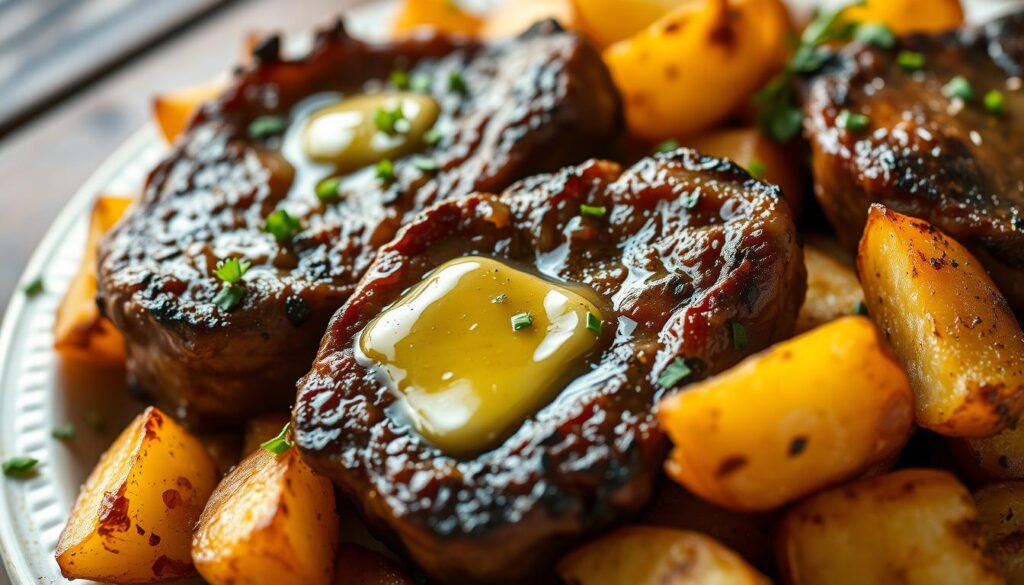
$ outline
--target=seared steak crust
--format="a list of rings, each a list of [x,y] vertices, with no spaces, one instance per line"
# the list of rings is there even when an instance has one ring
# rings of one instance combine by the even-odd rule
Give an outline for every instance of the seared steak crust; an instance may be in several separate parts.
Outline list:
[[[282,60],[272,38],[256,51],[257,63],[239,73],[226,93],[203,108],[170,154],[151,174],[139,204],[102,243],[98,300],[104,312],[126,336],[129,371],[139,385],[177,413],[195,422],[228,422],[292,403],[295,381],[308,369],[330,315],[345,301],[377,251],[417,211],[437,201],[478,191],[498,191],[524,176],[558,168],[593,155],[616,135],[622,123],[618,96],[598,54],[574,34],[563,32],[553,22],[540,24],[516,39],[493,45],[435,35],[375,46],[348,37],[340,25],[318,35],[311,54],[299,60]],[[430,92],[440,104],[440,141],[421,154],[439,164],[439,171],[424,170],[415,155],[394,160],[394,181],[380,181],[371,167],[344,177],[337,202],[321,203],[314,194],[314,182],[325,175],[288,152],[289,142],[302,125],[302,99],[326,91],[346,95],[381,91],[395,69],[409,70],[409,77],[431,79]],[[241,256],[252,263],[242,304],[228,313],[212,303],[222,284],[213,274],[218,259]],[[283,244],[262,230],[266,216],[280,206],[302,220],[302,230]],[[252,121],[267,114],[290,116],[285,137],[253,138],[247,130]],[[450,78],[457,71],[464,87],[453,88]]]
[[[978,27],[934,35],[913,35],[902,38],[890,51],[856,43],[845,48],[822,74],[808,82],[805,111],[806,130],[812,146],[815,192],[833,226],[847,246],[854,250],[863,230],[869,205],[877,201],[895,210],[927,220],[969,247],[985,264],[1018,312],[1024,310],[1024,133],[1024,95],[1019,86],[1024,67],[1024,12]],[[966,102],[946,96],[942,88],[956,76],[964,76],[973,88],[974,98]],[[843,110],[868,116],[869,128],[857,131],[840,128],[839,116]],[[1005,113],[991,114],[983,104],[983,96],[996,89],[1005,95]],[[925,65],[914,71],[898,63],[900,50],[922,53]]]
[[[623,174],[615,163],[596,161],[519,182],[499,196],[480,194],[441,203],[423,213],[380,252],[354,294],[332,320],[312,370],[300,381],[292,428],[307,461],[339,483],[385,539],[404,548],[427,573],[443,582],[524,582],[580,536],[606,526],[639,508],[647,499],[665,451],[654,417],[654,405],[668,390],[658,378],[679,357],[693,370],[686,383],[722,370],[789,333],[803,299],[806,277],[793,221],[777,187],[755,181],[734,164],[681,150],[643,160]],[[587,284],[613,307],[614,341],[585,374],[576,379],[497,448],[469,460],[449,458],[388,413],[397,397],[354,356],[358,335],[373,317],[432,269],[446,261],[472,253],[506,259],[562,281]],[[580,217],[580,204],[607,207],[605,218]],[[746,331],[746,345],[730,336],[736,322]]]

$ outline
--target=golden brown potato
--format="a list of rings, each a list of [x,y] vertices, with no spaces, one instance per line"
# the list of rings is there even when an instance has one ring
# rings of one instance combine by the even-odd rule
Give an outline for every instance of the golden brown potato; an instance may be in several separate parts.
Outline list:
[[[665,467],[670,476],[692,492],[721,506],[742,511],[769,510],[835,483],[854,477],[875,465],[890,460],[904,444],[912,428],[912,397],[905,372],[888,350],[873,324],[865,317],[846,317],[777,345],[712,378],[693,385],[659,403],[658,422],[675,445]]]
[[[1024,585],[1024,482],[1016,481],[990,485],[974,493],[975,504],[978,512],[978,524],[991,552],[1000,565],[1009,585]]]
[[[337,547],[339,520],[335,510],[334,492],[330,481],[315,474],[302,460],[297,449],[291,447],[279,455],[259,448],[245,458],[217,487],[202,514],[192,544],[192,559],[203,578],[212,585],[280,585],[286,583],[302,583],[306,585],[325,585],[333,582],[335,551]]]
[[[248,420],[245,427],[244,441],[242,447],[242,453],[246,455],[254,451],[259,448],[261,444],[278,435],[282,429],[290,420],[290,415],[286,412],[280,413],[271,413],[259,416]]]
[[[349,543],[340,543],[338,550],[334,585],[416,585],[416,581],[394,562],[380,554],[355,544]]]
[[[137,417],[120,435],[102,457],[83,487],[57,545],[55,557],[63,575],[70,579],[89,579],[117,584],[148,583],[172,580],[195,573],[189,555],[193,528],[219,477],[214,463],[201,442],[156,408],[150,407]]]
[[[450,34],[475,35],[479,33],[483,23],[481,18],[464,10],[454,0],[400,0],[398,11],[392,26],[395,35],[405,35],[418,28],[427,27]]]
[[[572,0],[504,0],[486,14],[480,33],[483,38],[498,39],[518,35],[526,30],[535,23],[543,20],[554,19],[567,29],[576,28],[576,13]]]
[[[914,32],[937,32],[959,27],[964,23],[964,13],[959,0],[866,0],[863,6],[853,6],[844,11],[843,17],[851,22],[872,23],[882,23],[888,26],[899,35]]]
[[[995,585],[1005,583],[995,562],[986,554],[984,543],[975,523],[977,514],[969,493],[951,474],[936,470],[908,469],[860,481],[821,493],[791,509],[780,524],[777,546],[780,565],[785,581],[791,585],[853,585],[876,584],[924,585]]]
[[[802,209],[803,185],[800,163],[784,145],[767,137],[756,127],[739,128],[716,130],[685,142],[686,145],[708,155],[730,159],[746,169],[756,178],[781,186],[785,198],[794,216],[798,218]]]
[[[989,482],[1014,479],[1024,479],[1024,429],[1019,425],[1006,429],[995,435],[988,437],[949,438],[952,452],[964,472],[975,480],[985,483]]]
[[[805,299],[797,318],[796,332],[801,333],[842,317],[857,313],[864,300],[864,295],[854,267],[835,255],[830,247],[805,240],[804,251],[804,259],[807,271],[807,290]]]
[[[1024,411],[1024,335],[1007,303],[982,266],[965,248],[926,222],[875,205],[871,208],[858,253],[858,271],[871,317],[876,321],[907,369],[914,390],[917,424],[943,434],[957,436],[987,436],[997,433]]]
[[[194,113],[203,102],[213,99],[219,95],[224,89],[224,82],[217,81],[156,96],[153,102],[154,115],[156,122],[168,144],[171,144],[184,129]]]
[[[767,585],[769,581],[735,554],[712,539],[694,532],[647,526],[632,526],[618,529],[584,545],[563,558],[558,565],[558,572],[564,582],[577,585],[701,585],[712,583],[724,585]]]
[[[54,328],[54,347],[62,356],[105,365],[122,365],[125,359],[124,340],[119,331],[107,320],[100,315],[96,301],[96,273],[98,244],[101,237],[115,225],[132,201],[131,197],[101,196],[95,202],[91,213],[88,233],[83,256],[76,274],[72,280],[56,312]]]
[[[787,11],[780,0],[695,0],[683,3],[639,33],[609,46],[602,54],[624,99],[628,126],[635,135],[651,140],[691,137],[721,121],[749,98],[783,63],[787,50],[786,40],[791,31]]]
[[[613,43],[630,37],[640,32],[670,11],[682,4],[684,0],[574,0],[579,29],[599,48],[603,48]]]

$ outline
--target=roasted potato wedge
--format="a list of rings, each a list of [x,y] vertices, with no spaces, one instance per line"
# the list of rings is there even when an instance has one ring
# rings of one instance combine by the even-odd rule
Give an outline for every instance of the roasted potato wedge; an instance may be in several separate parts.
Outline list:
[[[203,578],[212,585],[249,585],[295,583],[315,585],[332,583],[339,524],[331,481],[315,474],[302,460],[296,448],[290,448],[278,455],[260,448],[252,452],[217,487],[202,514],[192,544],[192,559]]]
[[[334,585],[414,585],[418,582],[408,575],[404,570],[391,560],[378,553],[352,543],[340,543],[338,550]]]
[[[863,480],[819,494],[791,509],[780,524],[777,544],[780,566],[786,583],[793,585],[852,585],[875,584],[925,585],[995,585],[1005,583],[994,560],[987,555],[983,539],[976,524],[977,513],[969,493],[951,474],[937,470],[909,469]]]
[[[805,299],[797,318],[796,332],[801,333],[842,317],[857,313],[864,302],[864,295],[854,266],[845,262],[834,253],[832,248],[812,241],[805,241],[804,250],[804,259],[807,271],[807,290]]]
[[[974,497],[980,528],[992,554],[1002,567],[1002,571],[1009,585],[1024,585],[1024,482],[1016,481],[993,484],[975,492]]]
[[[953,454],[964,472],[972,478],[982,483],[1015,479],[1024,479],[1024,429],[1019,423],[1015,427],[1005,429],[999,433],[990,437],[962,438],[949,438]]]
[[[289,421],[290,417],[289,413],[284,412],[282,413],[271,413],[257,417],[248,420],[245,427],[244,441],[242,447],[242,453],[247,455],[259,448],[261,444],[278,435]]]
[[[632,526],[618,529],[584,545],[563,558],[558,565],[558,573],[566,584],[579,585],[702,585],[712,583],[726,585],[767,585],[769,581],[734,553],[712,539],[694,532],[647,526]]]
[[[915,395],[916,423],[942,434],[957,436],[988,436],[999,432],[1024,411],[1024,335],[1005,299],[976,259],[962,246],[925,221],[902,215],[877,204],[871,208],[858,253],[858,271],[871,317],[876,321],[909,373]]]
[[[523,32],[537,22],[549,19],[557,20],[566,29],[576,29],[576,11],[572,0],[504,0],[487,13],[479,34],[484,38],[497,39],[515,36]]]
[[[847,317],[777,345],[740,363],[736,367],[663,400],[658,407],[658,423],[675,444],[665,468],[670,476],[692,492],[721,506],[740,511],[768,510],[857,475],[893,457],[906,442],[912,427],[913,412],[911,392],[905,372],[887,348],[875,326],[864,317]]]
[[[599,48],[603,48],[615,42],[620,41],[640,32],[662,17],[671,10],[688,0],[574,0],[575,10],[579,28],[591,42]]]
[[[57,545],[55,557],[63,575],[70,579],[89,579],[117,584],[150,583],[177,579],[194,573],[189,551],[194,526],[220,475],[202,442],[156,408],[149,407],[137,417],[120,435],[102,457],[84,485]]]
[[[785,61],[787,50],[786,39],[791,33],[787,11],[780,0],[692,0],[681,4],[644,30],[608,47],[603,56],[624,99],[628,126],[635,135],[651,140],[691,137],[723,120],[748,99]]]
[[[217,81],[155,96],[153,103],[154,117],[161,132],[168,144],[172,143],[184,130],[192,116],[203,102],[216,98],[223,91],[225,86],[224,82]]]
[[[881,23],[886,25],[899,35],[915,32],[938,32],[960,27],[964,22],[964,12],[959,0],[867,0],[860,5],[854,5],[844,11],[843,16],[847,21],[863,23]]]
[[[401,0],[392,27],[393,32],[397,35],[407,34],[418,28],[432,28],[441,32],[452,34],[477,35],[482,28],[483,20],[478,16],[462,9],[457,2],[450,0]]]
[[[54,347],[62,356],[105,365],[122,365],[125,359],[124,339],[118,330],[107,320],[101,316],[95,299],[97,282],[96,273],[98,247],[100,238],[115,225],[132,201],[131,197],[111,196],[99,196],[93,206],[83,256],[78,269],[56,311],[54,330]]]

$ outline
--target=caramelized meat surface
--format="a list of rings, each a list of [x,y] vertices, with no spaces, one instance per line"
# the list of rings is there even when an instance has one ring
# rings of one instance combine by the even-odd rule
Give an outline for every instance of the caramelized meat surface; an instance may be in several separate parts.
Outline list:
[[[518,179],[583,160],[605,146],[621,129],[620,99],[597,52],[579,38],[551,22],[538,24],[518,38],[492,45],[434,35],[375,46],[348,37],[340,26],[319,34],[309,55],[295,61],[281,58],[274,37],[257,49],[255,65],[238,73],[230,89],[216,101],[206,104],[167,158],[150,175],[140,202],[102,243],[98,303],[127,339],[129,372],[135,382],[173,412],[198,423],[231,422],[293,402],[295,382],[308,369],[329,318],[347,298],[377,252],[413,214],[434,202],[479,191],[499,191]],[[433,97],[439,111],[430,145],[395,159],[384,174],[373,166],[343,173],[304,158],[300,134],[312,108],[345,97],[395,90],[395,86]],[[218,260],[241,257],[252,264],[242,282],[245,292],[236,307],[226,309],[213,302],[224,285],[214,273]],[[301,223],[282,242],[263,230],[267,216],[282,208]],[[325,201],[317,197],[318,182],[333,175],[340,179],[336,197]],[[397,69],[408,74],[396,80]]]
[[[834,63],[808,83],[805,111],[806,128],[812,147],[816,195],[841,239],[853,251],[862,234],[869,205],[876,201],[900,212],[924,219],[965,244],[984,263],[1018,313],[1024,309],[1024,93],[1020,85],[1024,70],[1024,12],[978,27],[934,35],[913,35],[900,39],[895,47],[887,50],[854,43],[838,53]],[[843,111],[867,116],[867,126],[861,129],[844,123]],[[997,107],[998,98],[990,91],[1002,94],[1002,107]]]
[[[663,460],[665,444],[654,417],[654,404],[669,391],[735,364],[742,357],[788,335],[803,299],[806,277],[793,221],[777,187],[760,183],[732,163],[680,150],[644,160],[623,173],[615,163],[596,161],[519,182],[499,196],[479,194],[438,204],[423,213],[381,250],[354,294],[333,318],[312,369],[301,381],[293,418],[294,435],[307,460],[354,499],[383,538],[404,549],[431,576],[445,583],[524,583],[581,536],[607,526],[643,506]],[[437,266],[465,255],[488,256],[524,266],[557,282],[585,284],[607,303],[605,331],[612,338],[587,369],[530,416],[496,448],[468,458],[452,458],[425,441],[396,414],[397,393],[357,356],[358,337],[374,317]],[[606,209],[605,215],[581,214],[581,204]]]

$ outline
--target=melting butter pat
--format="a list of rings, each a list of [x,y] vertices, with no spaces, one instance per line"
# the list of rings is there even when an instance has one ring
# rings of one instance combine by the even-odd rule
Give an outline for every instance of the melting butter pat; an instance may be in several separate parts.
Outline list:
[[[553,397],[570,376],[578,374],[587,357],[599,347],[601,314],[596,305],[577,291],[485,257],[464,257],[444,263],[377,317],[364,330],[357,344],[361,358],[387,376],[399,395],[409,421],[420,434],[450,456],[466,457],[492,448]],[[521,323],[523,314],[529,314],[530,325],[514,330],[513,318]]]
[[[317,162],[335,164],[340,172],[349,172],[373,164],[385,158],[392,158],[415,151],[423,144],[423,136],[435,124],[441,110],[435,100],[423,94],[408,92],[386,92],[378,94],[368,94],[351,97],[316,112],[309,119],[302,130],[302,143],[307,156]]]

